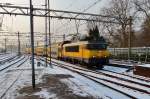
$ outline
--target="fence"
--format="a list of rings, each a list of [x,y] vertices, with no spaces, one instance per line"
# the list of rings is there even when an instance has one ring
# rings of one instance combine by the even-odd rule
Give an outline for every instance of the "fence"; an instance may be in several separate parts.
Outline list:
[[[130,59],[134,61],[145,62],[145,63],[150,62],[150,47],[134,47],[132,48],[131,49],[131,54]],[[113,59],[124,60],[128,60],[129,58],[128,54],[129,50],[128,48],[108,48],[108,49],[111,53],[111,58]]]

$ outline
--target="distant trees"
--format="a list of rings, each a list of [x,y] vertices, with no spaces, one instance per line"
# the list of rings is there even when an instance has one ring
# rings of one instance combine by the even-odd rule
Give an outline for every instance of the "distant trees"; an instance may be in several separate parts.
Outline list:
[[[100,14],[108,16],[107,18],[105,17],[100,17],[97,19],[104,20],[109,22],[111,23],[103,23],[103,22],[99,24],[93,22],[89,22],[88,25],[88,27],[89,29],[94,27],[97,25],[100,31],[98,31],[102,34],[108,34],[110,39],[109,41],[113,44],[112,47],[127,47],[130,45],[128,44],[129,38],[129,34],[130,32],[131,34],[131,45],[132,47],[145,46],[150,46],[150,0],[110,0],[109,5],[110,6],[106,6],[101,10]],[[129,22],[129,18],[131,17],[132,19],[132,28],[131,32],[130,31]],[[134,30],[138,27],[139,30],[139,28],[141,33],[138,33],[139,31]],[[114,22],[114,21],[120,23],[118,24],[112,23]],[[141,25],[140,28],[138,25],[137,27],[137,24]],[[112,18],[113,17],[115,18]],[[140,35],[137,35],[138,34]]]
[[[132,6],[131,0],[111,0],[109,7],[103,9],[103,14],[116,17],[115,20],[120,24],[106,23],[103,25],[107,28],[106,29],[111,36],[112,34],[114,41],[114,43],[117,43],[117,41],[119,46],[117,47],[128,47],[129,27],[128,29],[129,25],[129,18],[131,15],[133,19],[135,14],[133,9]],[[131,32],[133,33],[135,32]],[[131,34],[133,35],[135,34]]]
[[[133,0],[137,11],[140,12],[144,13],[147,18],[150,18],[150,0]]]
[[[141,33],[138,37],[140,41],[138,42],[140,42],[139,45],[140,46],[150,46],[150,0],[134,0],[134,3],[137,11],[140,13],[145,14],[141,17],[145,17],[144,21],[141,27]]]
[[[109,4],[109,6],[104,7],[101,12],[102,15],[105,15],[109,17],[102,17],[98,18],[106,21],[108,21],[108,23],[106,22],[105,24],[105,22],[101,24],[99,24],[99,27],[103,27],[103,31],[100,30],[100,32],[104,32],[109,35],[111,36],[109,38],[113,45],[113,46],[120,47],[128,47],[129,27],[129,17],[132,16],[134,17],[134,12],[132,6],[131,0],[111,0]],[[90,23],[90,26],[88,23],[88,27],[92,27],[95,26],[96,23]],[[118,23],[120,24],[118,24],[113,23],[114,21]],[[133,33],[135,32],[131,32]],[[133,35],[135,34],[131,34]],[[112,18],[113,17],[115,18]]]
[[[98,27],[97,26],[95,27],[94,28],[89,30],[89,40],[95,40],[93,41],[99,40],[100,36]]]
[[[138,38],[139,38],[139,43],[140,41],[139,46],[148,46],[146,47],[150,46],[150,19],[147,17],[143,23],[142,26],[141,33]]]

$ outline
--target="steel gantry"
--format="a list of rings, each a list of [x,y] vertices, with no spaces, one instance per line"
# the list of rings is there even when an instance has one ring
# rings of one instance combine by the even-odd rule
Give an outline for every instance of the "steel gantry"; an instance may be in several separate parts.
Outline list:
[[[2,27],[4,15],[0,16],[0,32],[2,29]]]
[[[59,19],[63,19],[76,20],[91,21],[96,22],[114,23],[119,24],[118,22],[112,21],[108,21],[108,18],[112,18],[110,19],[113,20],[117,18],[118,17],[114,17],[107,15],[103,15],[95,14],[87,13],[77,12],[69,11],[57,10],[51,9],[35,8],[33,6],[33,16],[43,17],[47,17]],[[0,5],[0,14],[16,15],[30,16],[30,7],[15,6],[11,5]]]

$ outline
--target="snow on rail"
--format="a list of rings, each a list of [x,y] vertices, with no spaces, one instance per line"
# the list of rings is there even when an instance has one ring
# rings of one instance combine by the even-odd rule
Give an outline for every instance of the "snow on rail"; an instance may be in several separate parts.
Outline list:
[[[141,97],[144,97],[147,98],[147,97],[150,97],[147,93],[150,93],[150,88],[149,87],[141,86],[135,83],[130,83],[126,81],[123,81],[119,79],[113,78],[112,77],[108,77],[103,75],[100,75],[100,74],[98,75],[98,74],[96,74],[89,71],[89,72],[88,71],[81,71],[81,70],[74,69],[74,67],[77,67],[77,66],[67,63],[64,64],[64,62],[57,61],[56,59],[55,62],[61,63],[60,65],[62,65],[62,63],[63,63],[64,65],[63,65],[63,68],[65,64],[67,68],[72,69],[81,73],[82,72],[83,74],[89,75],[94,77],[97,77],[102,79],[98,79],[99,81],[102,81],[105,84],[107,81],[110,81],[115,83],[118,83],[122,85],[123,84],[124,86],[120,86],[116,84],[112,84],[111,87],[119,89],[118,88],[121,88],[123,92],[123,90],[129,90],[129,91],[124,91],[131,95],[134,96],[134,94],[131,94],[132,92],[135,93],[136,90],[136,93],[138,93],[137,97],[140,97],[141,98]],[[124,86],[128,86],[127,88],[125,87]],[[81,67],[79,67],[81,69]],[[107,82],[110,83],[110,82]],[[134,88],[134,89],[131,89]],[[103,80],[103,79],[105,79]],[[113,85],[115,85],[113,86]],[[116,86],[118,86],[116,87]],[[140,91],[140,90],[142,90]],[[141,91],[143,91],[141,92]],[[69,65],[68,64],[69,64]],[[68,67],[67,66],[68,66]],[[74,67],[73,67],[74,66]],[[115,87],[114,86],[115,86]],[[128,87],[129,87],[129,88]],[[144,93],[143,93],[144,92]]]
[[[10,68],[7,72],[0,74],[4,76],[1,76],[0,85],[0,99],[2,99],[9,90],[14,84],[18,79],[22,73],[23,71],[24,70],[20,71],[14,72],[13,73],[9,71],[10,70]],[[14,62],[11,64],[8,65],[15,65],[11,68],[13,68],[17,67],[23,64],[28,58],[27,57],[25,58],[24,56],[18,59]]]

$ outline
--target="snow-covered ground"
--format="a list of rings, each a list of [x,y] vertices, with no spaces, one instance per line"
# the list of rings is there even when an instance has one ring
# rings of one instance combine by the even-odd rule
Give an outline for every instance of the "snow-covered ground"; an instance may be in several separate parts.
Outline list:
[[[32,86],[31,88],[32,82],[32,71],[31,66],[29,58],[23,65],[19,67],[15,67],[15,66],[7,71],[8,72],[3,73],[3,76],[1,76],[0,84],[5,81],[7,81],[7,83],[3,83],[3,86],[9,86],[13,84],[6,92],[4,95],[3,99],[50,99],[102,99],[126,99],[130,98],[126,96],[109,88],[99,84],[82,76],[78,74],[62,68],[54,66],[52,66],[53,68],[48,67],[44,67],[45,62],[40,62],[44,65],[43,66],[37,67],[37,62],[35,59],[35,64],[36,84],[36,88],[39,88],[34,91],[32,91]],[[7,89],[7,87],[0,87],[0,93],[3,93],[4,89]],[[46,79],[46,78],[50,78],[51,79]]]
[[[110,64],[116,64],[120,65],[118,64],[128,66],[133,66],[133,62],[125,60],[120,60],[122,61],[118,60],[120,61],[116,60],[111,59],[110,62]]]
[[[150,67],[150,64],[143,63],[139,62],[135,63],[131,61],[125,60],[120,61],[111,59],[110,62],[112,64],[119,64],[117,65],[121,64],[119,65],[129,66],[140,65],[138,66]]]
[[[141,64],[143,65],[138,65],[140,66],[150,68],[150,64]]]
[[[22,57],[18,57],[14,58],[11,62],[8,62],[4,64],[0,65],[0,70],[1,72],[0,73],[4,72],[8,69],[5,68],[7,68],[19,61],[21,61],[26,57],[24,56],[20,56]],[[5,69],[5,71],[1,71],[4,69]]]
[[[133,87],[134,85],[134,88],[137,88],[137,86],[138,85],[134,84],[128,82],[124,82],[123,78],[124,79],[129,80],[136,82],[143,83],[150,85],[148,84],[150,83],[142,81],[128,77],[128,76],[118,74],[104,71],[103,70],[99,72],[103,72],[103,73],[105,72],[107,74],[113,75],[120,78],[121,79],[115,79],[112,77],[105,76],[103,75],[97,74],[90,72],[78,70],[74,70],[76,71],[80,71],[80,73],[88,74],[89,76],[89,74],[95,77],[99,77],[100,79],[98,80],[97,81],[102,83],[106,85],[107,85],[108,81],[107,83],[107,80],[106,82],[102,80],[99,80],[102,79],[106,79],[110,81],[112,81],[118,83],[120,82],[121,83],[128,86]],[[125,87],[122,87],[118,85],[115,85],[115,86],[112,84],[108,84],[110,86],[116,89],[122,90],[122,91],[127,93],[133,96],[134,96],[135,93],[133,89],[132,91],[132,89],[133,88],[129,89]],[[141,97],[139,98],[144,97],[145,97],[145,98],[150,96],[146,94],[141,93],[143,94],[139,93],[139,95],[137,91],[136,93],[138,94],[137,97]],[[73,67],[77,68],[82,69],[82,67],[79,67],[74,65],[71,65],[67,66],[67,68],[71,68]],[[140,89],[146,89],[149,93],[150,89],[148,88],[144,88],[139,86]],[[65,65],[69,64],[64,62],[59,61],[58,62],[63,64],[67,64]],[[53,60],[56,61],[58,60]],[[125,90],[127,91],[124,91]]]
[[[62,82],[66,84],[71,91],[73,91],[74,95],[78,95],[84,97],[89,96],[93,96],[94,98],[92,99],[108,98],[110,97],[114,99],[118,99],[122,97],[125,99],[127,99],[127,97],[119,93],[109,89],[104,86],[98,84],[77,74],[61,68],[57,67],[49,68],[48,66],[47,68],[41,67],[36,67],[36,82],[37,84],[41,82],[40,77],[41,79],[42,75],[47,74],[53,75],[54,74],[69,75],[73,76],[71,78],[61,79],[59,80]],[[19,89],[24,87],[26,86],[30,86],[31,84],[31,65],[29,59],[25,64],[18,68],[14,68],[10,70],[9,71],[5,77],[8,76],[7,78],[12,78],[6,81],[8,82],[12,82],[13,80],[11,79],[17,79],[14,77],[18,77],[16,76],[19,75],[19,78],[15,83],[8,91],[5,96],[4,99],[15,99],[16,97],[23,96],[23,94],[20,94],[18,91]],[[35,92],[34,95],[38,95],[42,98],[43,96],[45,99],[54,98],[58,98],[57,95],[57,93],[51,93],[46,90],[48,89],[42,88],[43,89],[39,92]],[[13,75],[17,75],[15,76]]]
[[[7,54],[11,54],[9,53],[0,53],[0,56],[6,55]]]
[[[122,68],[110,66],[104,66],[103,70],[104,68],[104,70],[108,70],[113,72],[122,73],[126,72],[128,69],[129,68]]]
[[[0,55],[0,60],[2,60],[6,59],[10,57],[16,56],[18,54],[14,53],[10,53],[8,54],[4,54]]]

